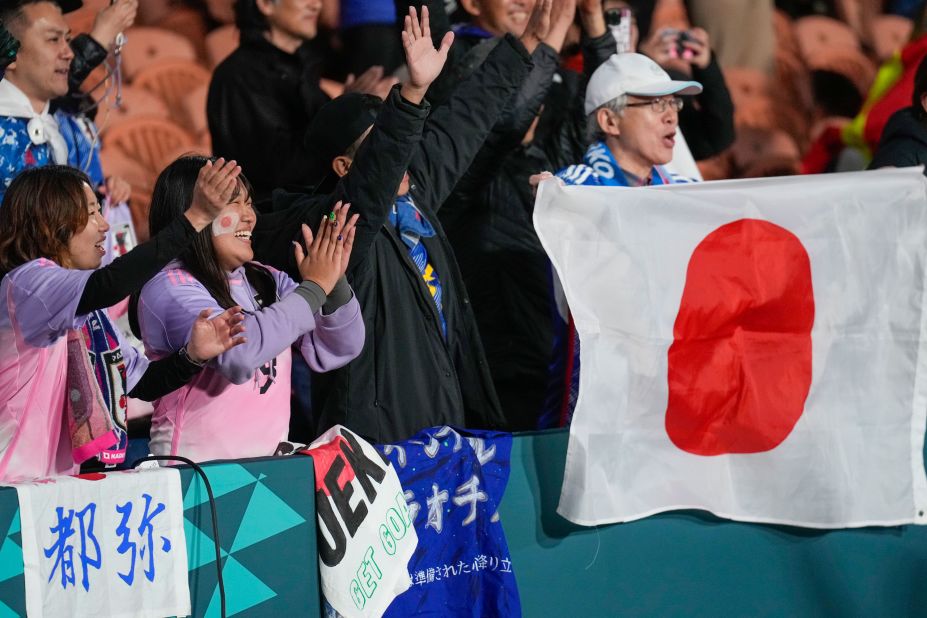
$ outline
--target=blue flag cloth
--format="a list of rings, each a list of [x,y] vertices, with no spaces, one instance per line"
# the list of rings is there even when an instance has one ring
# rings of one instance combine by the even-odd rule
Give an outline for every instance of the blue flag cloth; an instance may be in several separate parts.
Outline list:
[[[498,513],[510,472],[511,434],[440,427],[421,431],[406,442],[376,446],[392,463],[398,474],[418,537],[419,545],[408,566],[412,586],[393,601],[385,615],[389,618],[413,616],[461,616],[484,617],[521,615],[520,601],[510,555]]]

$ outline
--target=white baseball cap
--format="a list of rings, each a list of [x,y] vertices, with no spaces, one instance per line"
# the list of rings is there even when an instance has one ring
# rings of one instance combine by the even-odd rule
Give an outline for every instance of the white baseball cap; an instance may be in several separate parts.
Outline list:
[[[682,81],[674,80],[655,62],[647,56],[636,53],[623,53],[613,55],[593,72],[586,89],[585,102],[585,113],[589,114],[604,104],[622,95],[629,95],[647,97],[658,97],[672,94],[695,95],[702,92],[702,85],[695,81]]]

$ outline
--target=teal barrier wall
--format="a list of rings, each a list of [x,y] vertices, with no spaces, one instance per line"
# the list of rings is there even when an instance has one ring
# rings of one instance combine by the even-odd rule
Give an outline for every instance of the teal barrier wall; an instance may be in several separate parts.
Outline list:
[[[635,522],[588,529],[574,526],[555,513],[564,469],[567,435],[565,431],[519,436],[512,452],[512,474],[500,512],[517,576],[525,617],[583,616],[927,616],[927,527],[915,526],[854,530],[824,531],[723,521],[699,512],[681,512],[659,515]]]
[[[207,464],[202,466],[209,479],[215,498],[228,616],[245,616],[257,618],[280,618],[284,616],[317,616],[320,607],[314,498],[314,475],[311,457],[296,456],[288,458],[266,458]],[[219,617],[220,612],[211,511],[204,484],[191,468],[180,469],[184,503],[184,524],[188,556],[190,591],[194,616]],[[13,488],[0,488],[0,618],[25,617],[24,581],[17,494]]]
[[[568,433],[562,432],[517,435],[513,448],[511,479],[500,510],[519,584],[525,617],[629,616],[927,616],[927,527],[826,531],[726,522],[696,511],[664,514],[636,522],[595,528],[577,528],[556,515]],[[306,457],[217,463],[204,466],[216,494],[229,615],[255,617],[318,616],[319,599],[314,517],[312,461]],[[201,484],[189,468],[181,469],[194,616],[219,616],[209,507]],[[0,487],[0,618],[24,615],[23,584],[16,492]]]

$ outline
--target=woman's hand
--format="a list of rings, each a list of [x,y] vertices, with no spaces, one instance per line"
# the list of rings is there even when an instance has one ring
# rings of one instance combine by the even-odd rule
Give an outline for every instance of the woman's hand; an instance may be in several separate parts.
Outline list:
[[[246,337],[238,336],[246,330],[243,324],[244,315],[240,306],[235,306],[210,319],[211,309],[205,309],[200,313],[193,326],[187,348],[187,353],[191,360],[198,363],[203,363],[246,341]]]
[[[197,231],[201,230],[211,223],[228,204],[237,185],[241,169],[234,160],[227,161],[223,158],[219,158],[215,162],[209,161],[200,169],[194,188],[191,206],[184,214]]]
[[[348,221],[347,216],[350,206],[339,201],[335,206],[330,216],[324,217],[315,238],[307,225],[302,225],[303,236],[308,253],[304,252],[301,244],[294,242],[294,252],[300,275],[304,281],[313,281],[321,287],[326,295],[330,293],[339,279],[346,271],[350,258],[358,215],[354,215]]]

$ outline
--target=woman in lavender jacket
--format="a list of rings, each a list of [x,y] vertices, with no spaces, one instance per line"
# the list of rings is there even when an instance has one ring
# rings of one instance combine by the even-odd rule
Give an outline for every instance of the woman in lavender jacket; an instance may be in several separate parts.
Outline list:
[[[206,308],[216,310],[241,305],[245,314],[245,343],[214,358],[190,384],[156,401],[151,430],[151,451],[156,454],[181,455],[198,461],[272,455],[280,442],[286,440],[289,425],[291,345],[295,343],[312,370],[322,372],[343,366],[359,354],[364,344],[364,325],[358,304],[344,276],[351,252],[357,215],[347,219],[348,206],[337,205],[332,217],[324,219],[314,241],[308,227],[302,226],[308,254],[297,244],[294,248],[303,282],[297,284],[285,274],[254,262],[250,238],[256,219],[250,187],[242,175],[240,185],[210,230],[203,230],[186,253],[166,267],[144,287],[137,302],[136,315],[147,354],[155,359],[170,354],[184,343],[197,315]],[[195,179],[206,158],[186,155],[168,166],[157,179],[148,222],[154,234],[188,205]]]
[[[188,382],[201,369],[202,362],[240,343],[240,308],[194,316],[176,352],[151,363],[123,341],[118,329],[113,328],[105,309],[141,288],[145,282],[190,245],[200,230],[208,229],[231,195],[240,170],[234,162],[219,161],[203,169],[195,183],[190,209],[164,224],[158,235],[100,269],[108,227],[86,175],[72,168],[50,165],[21,172],[6,191],[0,211],[0,459],[0,483],[22,481],[77,472],[79,464],[95,456],[108,465],[124,461],[126,445],[126,395],[152,401]]]

